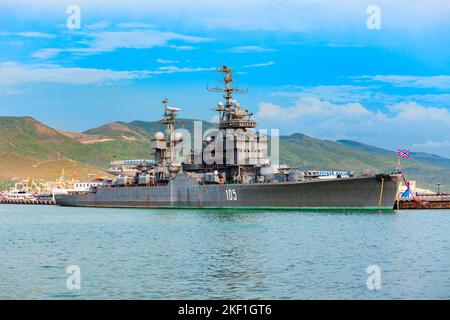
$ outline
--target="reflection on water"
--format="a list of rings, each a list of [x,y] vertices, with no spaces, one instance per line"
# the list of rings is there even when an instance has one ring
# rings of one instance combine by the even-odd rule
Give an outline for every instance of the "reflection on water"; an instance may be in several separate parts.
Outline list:
[[[71,208],[40,206],[15,206],[1,205],[0,210],[0,298],[13,299],[23,298],[90,299],[182,299],[210,298],[251,299],[273,298],[278,299],[347,298],[379,299],[388,298],[450,298],[450,211],[319,211],[282,211],[113,209]],[[66,268],[70,265],[78,265],[81,270],[81,290],[68,290]],[[381,290],[368,290],[366,268],[375,264],[381,268]]]

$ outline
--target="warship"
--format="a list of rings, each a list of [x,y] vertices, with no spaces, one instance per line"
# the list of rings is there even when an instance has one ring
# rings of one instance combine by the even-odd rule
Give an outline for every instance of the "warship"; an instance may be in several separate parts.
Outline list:
[[[246,91],[233,86],[232,68],[223,65],[218,69],[224,76],[224,87],[207,88],[210,91],[223,93],[224,102],[219,102],[215,109],[219,114],[218,128],[201,136],[200,142],[187,152],[181,152],[180,146],[188,140],[185,135],[175,130],[176,117],[181,108],[169,106],[167,98],[163,101],[164,107],[163,123],[167,125],[167,132],[157,132],[151,141],[152,147],[155,151],[154,160],[125,161],[128,169],[121,171],[119,162],[114,161],[114,178],[92,187],[88,191],[72,192],[55,196],[56,204],[63,206],[163,208],[219,208],[254,209],[393,209],[401,176],[398,172],[356,175],[348,171],[302,171],[276,162],[272,157],[268,158],[269,140],[271,144],[271,155],[277,150],[272,144],[273,137],[256,131],[256,123],[251,112],[242,107],[233,97],[233,93]]]

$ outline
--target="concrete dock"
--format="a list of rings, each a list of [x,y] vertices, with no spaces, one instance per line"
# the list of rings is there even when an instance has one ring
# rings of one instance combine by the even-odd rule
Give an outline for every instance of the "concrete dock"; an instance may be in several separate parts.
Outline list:
[[[25,200],[13,199],[15,200],[9,199],[0,199],[0,204],[12,204],[31,205],[54,205],[56,204],[54,200]]]

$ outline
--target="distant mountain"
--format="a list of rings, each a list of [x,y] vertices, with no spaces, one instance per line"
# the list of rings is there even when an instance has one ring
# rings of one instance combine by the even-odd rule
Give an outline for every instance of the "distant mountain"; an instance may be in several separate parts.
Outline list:
[[[122,122],[112,122],[99,127],[82,132],[85,134],[92,135],[92,134],[105,136],[120,137],[123,139],[131,138],[142,139],[147,139],[159,131],[165,132],[167,126],[159,121],[146,122],[148,121],[133,121],[128,123]],[[185,129],[193,133],[194,126],[194,122],[197,121],[202,125],[203,130],[218,126],[216,124],[206,121],[191,119],[180,118],[175,120],[175,127],[178,129]]]
[[[321,168],[340,169],[349,169],[358,171],[365,170],[379,170],[382,168],[387,171],[392,171],[395,167],[389,157],[381,156],[375,152],[371,151],[365,151],[352,146],[333,141],[316,139],[302,134],[297,133],[292,135],[280,137],[280,153],[281,159],[292,165],[305,169],[317,169]]]
[[[391,172],[396,169],[397,161],[397,157],[396,152],[349,140],[344,140],[332,141],[316,139],[302,134],[297,133],[289,136],[284,136],[280,138],[280,158],[293,166],[297,166],[303,169],[318,169],[322,168],[339,169],[345,169],[357,172],[367,171],[376,172]],[[418,181],[418,186],[435,189],[438,182],[443,185],[442,190],[450,190],[450,186],[448,182],[450,179],[450,159],[431,154],[421,153],[412,153],[410,158],[401,161],[401,167],[407,178]]]
[[[83,134],[84,139],[83,144],[89,140],[89,136],[94,135],[97,137],[98,143],[89,144],[92,148],[108,156],[112,159],[139,159],[152,157],[153,153],[150,141],[156,132],[160,131],[165,132],[167,126],[159,121],[145,122],[147,121],[133,121],[128,123],[122,122],[115,122],[106,124],[102,126],[84,131]],[[176,129],[185,129],[193,133],[194,125],[194,121],[200,121],[198,120],[178,118],[175,122]],[[216,126],[216,125],[210,122],[205,121],[201,121],[203,131]]]
[[[450,159],[434,154],[427,153],[423,152],[416,152],[412,151],[411,154],[411,158],[422,161],[429,162],[431,164],[450,165]],[[386,155],[387,154],[391,155],[392,154],[397,154],[397,151],[393,150],[389,150],[373,146],[355,141],[349,140],[337,140],[336,142],[354,147],[359,149],[366,150],[380,154]]]
[[[410,158],[401,160],[401,167],[406,176],[413,180],[417,180],[419,186],[423,186],[435,190],[438,182],[442,184],[441,190],[450,191],[450,159],[435,155],[422,152],[412,152]],[[384,158],[386,162],[385,163],[391,167],[395,167],[397,161],[396,152],[380,148],[349,140],[340,140],[337,142],[373,155],[378,157],[378,159]],[[380,166],[375,167],[379,169],[384,169]]]
[[[121,122],[114,122],[79,133],[60,131],[51,128],[29,117],[0,117],[0,180],[9,177],[13,176],[2,163],[6,163],[2,156],[11,159],[18,158],[34,159],[31,161],[45,163],[59,158],[69,160],[81,165],[89,165],[93,168],[105,168],[110,161],[116,159],[151,158],[153,154],[150,144],[150,140],[157,131],[165,131],[166,126],[158,121],[150,122],[143,121]],[[359,172],[364,171],[391,172],[395,170],[397,161],[396,152],[349,140],[340,140],[336,141],[322,140],[297,133],[287,136],[280,136],[280,162],[303,169],[344,169]],[[448,184],[450,177],[450,159],[426,153],[412,153],[411,158],[402,161],[402,167],[409,178],[417,180],[419,185],[430,188],[435,188],[436,183]],[[194,119],[177,119],[175,126],[193,132]],[[203,131],[216,126],[213,122],[202,121]],[[20,170],[27,171],[19,166],[14,175]]]
[[[125,140],[141,140],[146,139],[146,132],[139,128],[127,123],[123,122],[112,122],[114,123],[109,123],[96,128],[90,129],[82,133],[86,135],[109,136],[107,137],[119,138]]]
[[[66,166],[68,170],[66,172],[78,171],[78,177],[82,177],[83,172],[89,172],[95,175],[102,173],[100,169],[109,159],[103,154],[90,147],[75,140],[66,134],[43,124],[30,117],[0,117],[0,180],[10,179],[16,177],[24,178],[28,177],[43,178],[47,178],[61,175],[61,170]],[[49,171],[42,168],[52,168],[54,172],[48,176]],[[41,168],[42,176],[39,172],[37,168]]]
[[[411,160],[417,160],[421,162],[427,163],[431,165],[446,167],[450,167],[450,159],[442,157],[438,155],[421,152],[411,152]],[[381,155],[385,155],[392,156],[392,154],[396,155],[396,152],[376,147],[358,142],[349,140],[339,140],[336,142],[340,143],[371,152],[372,153],[377,153]],[[402,160],[402,162],[406,162],[409,160]]]

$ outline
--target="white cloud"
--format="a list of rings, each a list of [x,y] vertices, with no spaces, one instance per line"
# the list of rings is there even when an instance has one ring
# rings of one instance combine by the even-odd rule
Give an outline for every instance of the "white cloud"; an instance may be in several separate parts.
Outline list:
[[[0,35],[5,36],[17,36],[29,38],[48,39],[55,38],[55,35],[46,33],[30,31],[26,32],[0,32]]]
[[[49,39],[50,38],[54,38],[55,36],[51,34],[39,32],[20,32],[15,34],[23,37],[38,38],[45,38]]]
[[[275,62],[273,61],[267,61],[269,62],[260,63],[245,65],[244,64],[244,68],[262,67],[270,66],[275,64]]]
[[[70,68],[51,65],[26,65],[10,62],[0,63],[0,84],[7,85],[16,85],[26,83],[50,83],[73,84],[85,84],[102,83],[146,77],[149,73],[145,71],[116,71],[105,69],[83,68]]]
[[[393,149],[400,147],[409,147],[414,151],[423,151],[432,152],[450,157],[450,148],[442,148],[441,146],[425,145],[428,141],[445,141],[450,140],[450,110],[443,108],[427,107],[413,102],[399,103],[389,107],[390,114],[370,110],[359,103],[336,104],[308,96],[301,96],[293,105],[286,107],[266,102],[260,103],[256,115],[261,127],[270,128],[283,128],[285,134],[301,132],[312,136],[334,140],[341,139],[349,139],[359,141],[378,146]]]
[[[322,100],[340,104],[351,102],[363,102],[371,106],[394,105],[403,101],[414,101],[420,104],[425,105],[450,108],[450,93],[441,92],[437,93],[417,93],[412,95],[410,91],[406,91],[401,88],[393,87],[388,94],[386,88],[382,83],[362,82],[357,81],[358,85],[325,85],[309,86],[287,85],[281,87],[276,91],[271,92],[271,96],[291,100],[307,96],[318,97]]]
[[[108,28],[110,25],[110,23],[106,21],[102,21],[90,24],[89,24],[85,27],[90,30],[96,30]]]
[[[83,68],[69,67],[63,67],[56,65],[27,65],[11,62],[0,63],[0,85],[6,85],[10,86],[28,83],[53,83],[82,85],[91,84],[112,83],[125,80],[129,80],[149,77],[155,75],[198,72],[211,71],[216,68],[192,67],[162,66],[154,70],[124,71],[117,71],[106,69]]]
[[[197,47],[183,45],[183,46],[174,45],[170,45],[167,47],[180,51],[189,51],[197,49],[195,48]]]
[[[336,103],[346,103],[350,101],[360,101],[374,98],[377,93],[371,90],[379,88],[375,86],[335,85],[302,86],[292,85],[288,85],[281,88],[281,90],[272,92],[271,95],[273,96],[291,98],[297,98],[306,96],[319,97],[324,100]]]
[[[223,52],[236,53],[253,53],[270,52],[275,51],[275,49],[265,48],[265,47],[250,45],[252,46],[240,46],[229,49],[223,50]]]
[[[209,39],[170,32],[163,32],[155,30],[134,30],[130,31],[116,31],[118,32],[108,31],[100,32],[94,35],[94,39],[88,42],[88,48],[80,48],[70,49],[71,52],[86,54],[92,54],[104,52],[110,52],[120,48],[146,49],[156,47],[167,46],[172,41],[179,41],[191,43],[199,43],[209,41],[211,40]]]
[[[201,26],[209,28],[262,31],[275,30],[298,32],[321,29],[341,32],[357,26],[363,33],[365,29],[366,9],[374,0],[342,0],[338,1],[322,0],[245,0],[198,0],[194,1],[176,0],[155,0],[151,1],[137,0],[120,1],[102,0],[76,0],[78,5],[92,16],[118,16],[141,17],[144,13],[147,21],[153,21],[160,20],[173,21],[183,15],[183,24]],[[403,34],[408,30],[421,30],[438,26],[444,27],[448,26],[448,15],[450,11],[450,2],[446,0],[411,1],[407,0],[377,0],[376,4],[382,8],[383,30],[389,31],[394,30]],[[40,17],[44,14],[61,14],[68,5],[68,1],[42,0],[38,1],[20,0],[3,0],[2,5],[12,11],[24,17]]]
[[[156,58],[156,62],[162,64],[170,64],[179,63],[179,60],[171,60],[158,58],[157,60]]]
[[[167,66],[163,66],[154,71],[151,71],[151,74],[162,74],[183,73],[200,72],[207,71],[213,71],[217,69],[213,67],[206,68],[200,67],[195,68],[187,67]]]
[[[200,43],[207,42],[212,40],[208,38],[192,36],[171,32],[165,32],[149,29],[144,30],[104,31],[83,34],[88,38],[80,43],[85,46],[79,47],[75,47],[64,49],[50,48],[42,49],[34,53],[33,56],[38,58],[53,57],[62,52],[68,52],[79,55],[90,55],[108,52],[112,52],[118,49],[124,48],[141,49],[148,49],[156,47],[169,47],[178,50],[192,50],[196,48],[186,45],[173,44],[173,42],[190,43]]]
[[[137,22],[134,22],[130,23],[119,23],[117,26],[121,28],[128,28],[133,29],[137,28],[139,29],[143,29],[147,28],[150,29],[155,27],[153,24]]]
[[[310,117],[314,119],[320,118],[325,121],[335,120],[339,119],[344,120],[351,116],[362,118],[371,114],[371,112],[358,103],[350,103],[341,105],[337,105],[329,102],[319,100],[319,99],[305,96],[300,98],[294,105],[286,108],[270,103],[263,102],[259,106],[259,110],[257,114],[257,117],[262,120],[267,121],[267,119],[279,119],[288,118],[292,120],[294,119]]]
[[[58,55],[62,50],[63,49],[50,48],[46,48],[48,49],[42,49],[35,52],[32,55],[33,58],[42,59],[49,59],[54,57]]]
[[[8,96],[22,94],[25,92],[23,90],[19,90],[14,88],[10,86],[6,86],[0,85],[0,96]]]
[[[368,81],[386,83],[391,84],[395,86],[402,87],[427,88],[446,89],[450,89],[450,75],[421,76],[403,75],[378,75],[374,76],[368,76],[352,77],[355,79],[364,81]]]

